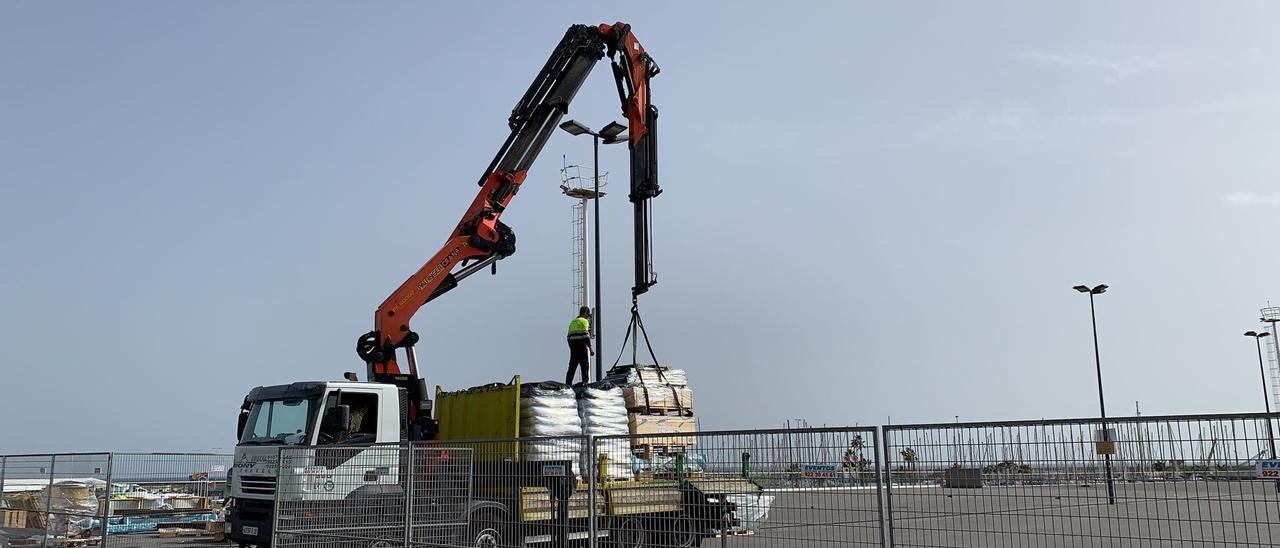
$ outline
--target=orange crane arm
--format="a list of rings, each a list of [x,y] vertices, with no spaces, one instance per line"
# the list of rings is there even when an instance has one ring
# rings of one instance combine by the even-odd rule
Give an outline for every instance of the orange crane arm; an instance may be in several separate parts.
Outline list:
[[[609,53],[624,113],[629,120],[632,173],[631,200],[644,208],[644,258],[640,256],[641,243],[637,243],[637,286],[644,289],[653,284],[648,255],[647,200],[661,192],[656,182],[656,109],[650,102],[649,80],[660,71],[625,23],[595,26],[575,25],[570,28],[528,90],[513,109],[508,121],[510,134],[478,182],[481,189],[441,249],[387,298],[375,312],[374,329],[359,338],[356,352],[368,365],[369,380],[405,385],[417,409],[426,398],[412,349],[420,338],[408,325],[414,315],[425,303],[454,288],[461,279],[515,253],[515,233],[499,219],[525,179],[528,170],[566,112],[570,102],[596,63]],[[397,361],[396,349],[405,348],[409,366],[403,369]],[[642,261],[645,280],[640,277]]]

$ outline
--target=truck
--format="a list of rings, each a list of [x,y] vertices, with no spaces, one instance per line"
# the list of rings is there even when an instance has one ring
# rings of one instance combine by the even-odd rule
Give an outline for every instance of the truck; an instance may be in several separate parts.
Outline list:
[[[604,459],[584,464],[575,451],[539,457],[529,447],[549,440],[519,438],[521,380],[518,376],[509,382],[450,392],[437,388],[435,416],[440,425],[438,439],[407,443],[403,411],[408,391],[381,382],[310,382],[255,388],[246,398],[248,409],[230,480],[234,497],[227,516],[227,534],[236,543],[269,545],[277,518],[326,522],[358,526],[368,548],[379,548],[402,538],[407,497],[415,507],[448,508],[429,520],[412,511],[415,541],[452,546],[564,546],[585,541],[592,535],[619,547],[700,546],[707,537],[729,533],[739,525],[734,498],[763,492],[743,467],[742,474],[687,474],[679,463],[672,474],[610,479]],[[465,453],[468,462],[451,473],[440,463]]]
[[[419,308],[457,287],[460,281],[487,268],[496,273],[497,262],[515,253],[515,233],[500,219],[525,180],[529,169],[554,131],[567,112],[570,103],[596,63],[608,56],[627,125],[612,123],[591,135],[604,142],[627,142],[630,154],[630,199],[634,212],[635,283],[632,289],[633,301],[657,282],[652,267],[650,215],[651,201],[662,192],[657,179],[657,109],[651,101],[650,81],[661,70],[624,22],[610,24],[570,26],[508,118],[508,135],[478,181],[480,190],[439,251],[391,293],[375,311],[373,330],[357,338],[356,353],[366,363],[366,380],[361,382],[349,373],[344,381],[299,382],[254,388],[244,399],[238,421],[235,460],[229,479],[231,499],[227,517],[227,537],[241,545],[269,546],[279,494],[287,487],[299,497],[342,501],[355,512],[393,504],[413,478],[387,461],[390,446],[437,440],[439,429],[414,350],[421,337],[409,325]],[[330,447],[348,447],[336,461],[297,467],[303,469],[320,467],[335,477],[360,477],[361,483],[334,482],[330,489],[316,492],[306,486],[279,486],[282,448]],[[470,502],[464,516],[467,522],[487,504],[483,500]],[[469,539],[477,546],[496,546],[490,536]],[[362,255],[370,259],[393,250],[366,250]],[[493,333],[479,329],[477,343],[484,344]]]
[[[485,470],[484,464],[496,462],[523,463],[526,477],[566,476],[571,485],[558,495],[514,476],[498,474],[473,478],[474,491],[487,505],[478,514],[480,521],[503,525],[493,530],[511,546],[526,546],[531,539],[551,539],[557,531],[566,530],[568,540],[587,538],[594,527],[596,535],[622,547],[640,548],[646,546],[679,547],[700,546],[703,540],[713,535],[728,534],[741,525],[733,499],[762,494],[763,488],[751,479],[746,461],[739,470],[708,473],[689,471],[685,464],[687,455],[677,454],[670,473],[645,476],[633,471],[629,461],[621,466],[628,473],[612,475],[608,456],[616,451],[581,449],[583,457],[577,458],[577,447],[544,449],[547,439],[520,439],[522,417],[520,376],[507,383],[497,383],[456,391],[436,389],[437,415],[440,426],[440,443],[470,450],[479,470]],[[562,503],[567,510],[561,521],[554,521],[548,507]],[[587,511],[593,504],[600,519],[594,524],[586,523]],[[625,439],[609,439],[606,446],[614,448]],[[629,442],[622,445],[630,452]]]

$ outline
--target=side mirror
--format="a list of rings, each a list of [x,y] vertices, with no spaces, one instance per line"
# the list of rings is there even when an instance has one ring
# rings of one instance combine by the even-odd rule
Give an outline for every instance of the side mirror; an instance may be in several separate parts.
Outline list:
[[[351,429],[351,422],[350,405],[336,405],[332,410],[333,416],[333,425],[337,432],[349,432]]]
[[[320,425],[320,429],[334,435],[341,434],[345,431],[351,431],[351,406],[344,405],[332,407],[325,415],[324,423]]]
[[[238,418],[236,435],[236,439],[239,440],[243,437],[243,435],[249,416],[249,411],[245,410],[241,410]]]

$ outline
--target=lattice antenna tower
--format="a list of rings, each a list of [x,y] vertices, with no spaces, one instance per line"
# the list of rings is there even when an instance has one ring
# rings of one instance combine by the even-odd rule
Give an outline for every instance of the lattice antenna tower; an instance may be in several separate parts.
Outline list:
[[[1280,321],[1280,307],[1271,306],[1269,302],[1267,307],[1260,309],[1260,317],[1271,336],[1264,340],[1264,355],[1271,378],[1272,399],[1273,411],[1280,403],[1280,358],[1276,351],[1276,323],[1272,323],[1273,320]]]
[[[588,207],[590,201],[606,195],[603,189],[607,186],[608,171],[601,171],[599,185],[600,191],[597,196],[591,168],[575,164],[570,165],[562,158],[562,182],[561,187],[563,194],[575,200],[572,208],[571,265],[573,314],[582,306],[590,306],[590,259]]]

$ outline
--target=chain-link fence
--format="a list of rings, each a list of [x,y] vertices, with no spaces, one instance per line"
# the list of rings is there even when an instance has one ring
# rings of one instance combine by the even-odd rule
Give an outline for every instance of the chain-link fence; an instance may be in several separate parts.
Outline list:
[[[1261,414],[1148,417],[1107,419],[1067,420],[889,426],[884,429],[889,534],[892,546],[964,547],[975,546],[1275,546],[1280,544],[1280,493],[1276,481],[1259,479],[1260,464],[1273,456],[1267,417]]]
[[[86,453],[0,456],[0,547],[64,547],[113,545],[126,546],[160,546],[180,543],[189,545],[191,540],[222,541],[222,505],[225,499],[225,475],[231,464],[230,455]]]

